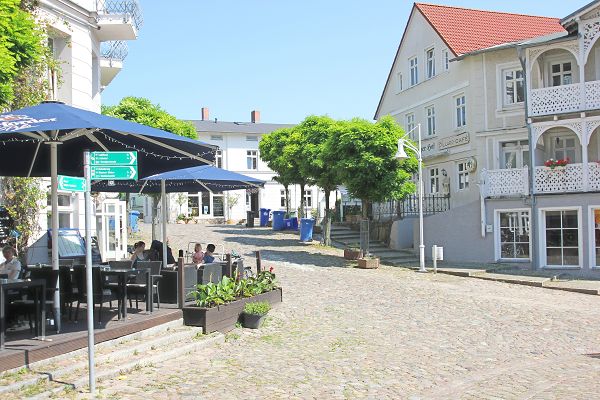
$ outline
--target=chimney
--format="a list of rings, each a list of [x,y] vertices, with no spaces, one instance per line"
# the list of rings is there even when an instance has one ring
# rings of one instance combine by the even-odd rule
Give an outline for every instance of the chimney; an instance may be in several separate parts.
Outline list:
[[[254,123],[260,123],[260,111],[256,110],[253,110],[251,113],[251,122]]]
[[[209,111],[208,107],[202,107],[201,110],[202,121],[208,121],[209,119]]]

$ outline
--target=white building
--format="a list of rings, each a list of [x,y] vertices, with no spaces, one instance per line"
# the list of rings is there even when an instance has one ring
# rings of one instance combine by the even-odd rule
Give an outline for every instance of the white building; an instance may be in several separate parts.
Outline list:
[[[596,273],[600,215],[600,202],[594,200],[600,187],[599,147],[596,131],[600,125],[599,108],[600,53],[596,40],[600,35],[600,6],[596,0],[563,20],[548,18],[415,3],[376,113],[376,118],[390,114],[409,130],[418,123],[422,124],[425,192],[431,195],[446,191],[449,196],[450,210],[432,210],[431,202],[425,201],[425,212],[445,211],[425,218],[425,245],[429,248],[434,244],[445,246],[445,260],[453,262],[508,263],[541,269],[568,270],[574,274],[591,275]],[[413,217],[394,221],[392,244],[395,248],[418,247],[418,225]],[[543,166],[550,158],[571,159],[567,167],[553,169]]]
[[[57,76],[50,74],[49,79],[53,84],[48,96],[48,100],[57,100],[76,107],[100,113],[102,91],[116,76],[122,68],[124,59],[127,55],[127,40],[136,40],[142,23],[142,14],[137,0],[39,0],[37,14],[38,21],[48,26],[48,40],[56,59],[61,61],[62,84],[58,85]],[[107,200],[105,203],[101,197],[96,203],[100,211],[92,224],[104,220],[104,225],[112,227],[98,233],[100,241],[104,248],[103,255],[107,259],[125,256],[126,240],[126,223],[124,206],[116,200]],[[75,228],[84,231],[84,206],[83,195],[59,192],[59,223],[61,228]],[[31,263],[48,261],[48,252],[45,235],[30,249],[29,259]],[[40,214],[41,235],[45,233],[50,224],[50,206]],[[49,178],[45,184],[49,187]]]

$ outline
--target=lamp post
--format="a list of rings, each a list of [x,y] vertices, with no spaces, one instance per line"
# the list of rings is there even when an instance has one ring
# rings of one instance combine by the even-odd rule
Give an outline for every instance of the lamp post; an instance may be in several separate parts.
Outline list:
[[[421,124],[418,125],[398,140],[398,150],[395,156],[395,158],[400,160],[407,159],[408,155],[406,154],[405,147],[415,152],[418,158],[418,173],[419,177],[418,182],[419,222],[420,239],[419,252],[419,272],[427,272],[425,265],[425,250],[423,228],[423,187],[422,164],[422,157],[421,144],[422,140],[421,135]],[[418,134],[418,147],[406,140],[409,135],[416,130]]]

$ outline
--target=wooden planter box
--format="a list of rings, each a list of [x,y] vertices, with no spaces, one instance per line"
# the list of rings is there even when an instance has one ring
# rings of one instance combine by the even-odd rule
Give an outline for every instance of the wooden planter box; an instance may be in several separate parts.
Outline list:
[[[379,258],[360,258],[357,260],[358,264],[358,268],[367,269],[377,269],[379,266]]]
[[[203,328],[203,333],[206,334],[218,331],[225,333],[233,329],[240,318],[246,303],[264,301],[269,302],[271,305],[282,302],[282,289],[278,288],[269,292],[247,298],[243,298],[224,305],[208,308],[193,306],[185,306],[183,309],[183,317],[185,326],[195,326]]]
[[[349,260],[358,260],[360,256],[360,250],[348,249],[344,249],[344,259]]]

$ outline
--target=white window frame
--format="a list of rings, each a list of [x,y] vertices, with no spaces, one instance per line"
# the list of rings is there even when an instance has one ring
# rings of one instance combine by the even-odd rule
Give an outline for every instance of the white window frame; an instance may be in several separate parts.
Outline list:
[[[425,56],[426,64],[425,62],[426,70],[426,79],[431,79],[435,77],[436,75],[435,51],[435,50],[434,46],[429,48],[425,50]]]
[[[254,135],[247,135],[246,137],[246,141],[249,142],[258,142],[259,140],[258,136]]]
[[[187,199],[186,203],[187,209],[186,215],[189,217],[193,217],[192,212],[192,207],[190,207],[189,202],[190,197],[192,197],[197,198],[198,202],[197,200],[198,208],[197,206],[198,213],[195,217],[199,217],[203,214],[201,213],[202,209],[202,200],[201,193],[188,192],[187,195]]]
[[[312,189],[306,189],[304,192],[304,203],[306,208],[308,209],[312,209],[313,207],[313,198]]]
[[[573,61],[569,59],[563,59],[565,60],[550,61],[548,64],[548,73],[549,81],[548,83],[550,87],[555,87],[554,82],[554,77],[560,77],[560,85],[555,85],[558,86],[569,85],[574,83],[575,77],[575,73],[574,69],[577,65],[574,65]],[[564,64],[568,63],[572,65],[570,71],[564,71]],[[571,83],[564,83],[565,76],[570,76]],[[553,72],[553,66],[559,65],[559,72]]]
[[[596,265],[596,255],[595,232],[595,221],[594,210],[600,210],[600,205],[590,205],[588,208],[588,222],[589,230],[588,228],[589,233],[588,240],[590,252],[589,250],[589,265],[590,269],[600,269],[600,265]]]
[[[437,135],[436,126],[436,122],[435,107],[434,105],[430,105],[425,108],[425,112],[427,124],[426,123],[427,129],[427,137],[433,137]]]
[[[508,68],[501,69],[501,88],[502,108],[508,108],[521,106],[524,104],[525,94],[525,83],[523,71],[522,67],[512,67]],[[507,89],[509,81],[506,78],[506,74],[510,72],[514,75],[511,81],[513,85],[513,102],[508,104],[507,100]],[[517,88],[518,82],[522,82],[523,94],[523,101],[517,101],[518,98],[517,93]],[[521,78],[517,78],[516,75],[519,72],[523,73]]]
[[[546,239],[546,223],[545,212],[550,211],[577,211],[578,217],[578,256],[580,264],[583,264],[584,257],[582,244],[583,240],[582,212],[582,206],[576,207],[546,207],[538,209],[538,215],[540,223],[540,228],[538,240],[538,247],[540,250],[540,268],[549,270],[556,269],[581,269],[582,265],[547,265],[546,245],[545,247]]]
[[[467,124],[466,113],[466,97],[464,92],[453,97],[454,107],[454,117],[455,127],[457,130],[465,128]],[[463,109],[460,115],[459,110]],[[462,102],[460,104],[459,102],[462,98]]]
[[[246,152],[247,158],[247,162],[246,169],[250,171],[254,171],[258,170],[258,150],[247,150]],[[253,165],[249,167],[249,162]]]
[[[396,85],[397,93],[399,93],[403,91],[403,76],[402,72],[398,72],[396,75]]]
[[[518,208],[516,209],[496,209],[494,217],[494,225],[495,227],[494,232],[495,254],[495,260],[502,262],[531,262],[532,247],[532,243],[533,239],[531,235],[531,209],[525,208]],[[501,258],[502,253],[501,249],[500,216],[501,213],[508,213],[511,212],[529,212],[529,222],[530,226],[529,237],[529,258]]]
[[[470,173],[468,169],[468,164],[467,160],[461,160],[463,161],[459,161],[456,163],[457,181],[457,189],[458,191],[462,191],[469,190],[470,188]],[[461,177],[463,177],[467,180],[464,181],[465,186],[461,188]],[[461,166],[463,167],[462,171],[460,170]]]
[[[221,149],[217,149],[215,155],[215,166],[218,168],[223,168],[223,152]]]
[[[570,131],[566,132],[555,132],[549,135],[549,139],[551,140],[550,146],[551,154],[550,158],[557,159],[563,159],[566,157],[557,157],[557,143],[557,139],[558,139],[564,142],[567,139],[573,139],[575,144],[574,143],[573,152],[575,157],[570,159],[570,163],[580,163],[582,155],[578,148],[578,147],[579,139],[575,133]],[[566,154],[566,150],[572,149],[568,147],[565,147],[559,150]]]
[[[440,168],[438,167],[429,167],[431,168],[427,168],[427,192],[430,194],[437,194],[441,192],[441,186],[440,188],[441,183],[440,180],[442,175],[440,173]],[[435,180],[436,191],[432,191],[432,182]],[[436,172],[433,176],[432,173],[434,171]]]
[[[415,86],[419,83],[418,64],[418,58],[419,57],[415,56],[408,59],[409,66],[409,86],[411,87]]]
[[[410,135],[411,139],[415,134],[414,129],[416,125],[415,122],[415,114],[413,113],[409,113],[405,115],[405,133]]]
[[[287,206],[287,200],[285,192],[285,189],[280,189],[280,207],[282,208],[286,208]]]
[[[449,70],[450,57],[449,50],[447,49],[443,49],[442,52],[442,60],[444,72]]]

